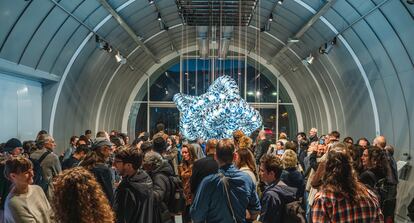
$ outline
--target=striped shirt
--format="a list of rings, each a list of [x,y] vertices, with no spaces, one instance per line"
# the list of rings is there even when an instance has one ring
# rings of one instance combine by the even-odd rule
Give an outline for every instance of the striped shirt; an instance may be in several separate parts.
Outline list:
[[[383,223],[384,219],[378,200],[374,193],[368,190],[369,196],[361,198],[360,202],[351,203],[351,200],[346,196],[340,193],[334,192],[328,192],[322,190],[316,194],[314,202],[312,206],[311,215],[312,222],[318,223],[329,222],[365,223],[378,222]]]

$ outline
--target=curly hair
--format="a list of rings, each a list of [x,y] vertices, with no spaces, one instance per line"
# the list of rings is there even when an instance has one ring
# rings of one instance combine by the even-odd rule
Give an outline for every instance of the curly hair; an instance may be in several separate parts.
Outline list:
[[[239,130],[235,130],[233,133],[233,138],[234,142],[236,145],[237,147],[239,143],[239,141],[243,136],[244,136],[246,135],[242,132],[244,131]]]
[[[352,159],[347,149],[347,146],[343,143],[338,143],[333,146],[333,148],[329,151],[325,169],[325,173],[322,178],[323,184],[323,190],[334,193],[339,193],[349,198],[350,202],[356,202],[360,201],[362,197],[367,197],[368,195],[367,189],[362,183],[358,182],[356,174],[352,166]]]
[[[382,178],[389,174],[391,170],[384,150],[376,146],[369,146],[368,149],[368,153],[369,163],[367,169],[369,169],[373,172],[378,176]]]
[[[287,149],[283,154],[281,160],[282,158],[282,162],[285,169],[295,167],[297,166],[298,161],[296,152],[290,149]]]
[[[253,142],[251,138],[247,136],[243,136],[239,139],[239,143],[238,145],[239,149],[251,149],[252,145]]]
[[[81,223],[99,222],[106,223],[113,223],[115,219],[115,216],[107,199],[100,185],[92,174],[87,170],[82,167],[76,167],[64,171],[56,177],[53,183],[54,189],[54,195],[52,201],[55,215],[57,222],[64,223],[76,222]]]

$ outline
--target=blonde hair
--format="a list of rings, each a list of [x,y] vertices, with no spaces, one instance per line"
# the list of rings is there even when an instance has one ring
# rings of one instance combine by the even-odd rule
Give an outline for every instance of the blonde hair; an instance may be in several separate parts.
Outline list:
[[[253,142],[251,138],[247,136],[242,136],[239,140],[238,149],[251,149],[252,145]]]
[[[286,150],[285,150],[282,156],[282,162],[285,169],[288,168],[296,167],[298,162],[297,156],[296,152],[290,149]]]
[[[107,199],[100,185],[92,174],[87,170],[82,167],[76,167],[64,171],[56,177],[53,183],[54,187],[54,195],[52,201],[55,215],[57,222],[64,223],[76,222],[83,223],[97,222],[108,223],[113,223],[115,219],[115,216]]]

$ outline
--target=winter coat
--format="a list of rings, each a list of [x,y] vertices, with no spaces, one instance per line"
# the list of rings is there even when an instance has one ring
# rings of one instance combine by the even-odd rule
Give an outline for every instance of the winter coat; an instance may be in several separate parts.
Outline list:
[[[146,172],[142,170],[138,170],[133,176],[123,178],[117,189],[115,191],[113,208],[116,214],[117,219],[117,223],[142,223],[153,222],[153,188],[152,180]]]

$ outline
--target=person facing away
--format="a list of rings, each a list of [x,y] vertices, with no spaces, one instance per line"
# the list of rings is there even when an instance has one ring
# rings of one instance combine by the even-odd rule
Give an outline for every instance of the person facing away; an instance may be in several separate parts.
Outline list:
[[[65,170],[54,179],[53,184],[55,189],[52,202],[55,215],[56,222],[63,223],[71,223],[75,222],[80,223],[98,222],[103,223],[113,223],[115,219],[115,216],[105,195],[92,173],[82,167],[76,167]]]
[[[260,166],[259,170],[260,178],[266,185],[261,201],[262,207],[260,217],[260,221],[264,223],[275,223],[284,222],[283,215],[284,215],[285,205],[295,200],[296,198],[296,189],[288,186],[282,181],[280,179],[283,169],[283,165],[281,160],[276,155],[272,154],[266,154],[262,156],[260,162]]]
[[[213,223],[230,222],[234,222],[234,217],[237,222],[242,222],[242,223],[256,219],[261,207],[254,183],[249,175],[239,170],[233,165],[234,155],[234,145],[231,139],[221,139],[217,145],[215,159],[217,160],[219,167],[219,174],[213,174],[204,178],[199,186],[190,210],[191,217],[194,223],[201,222],[209,222]],[[228,203],[226,191],[223,182],[223,177],[219,175],[221,173],[227,179],[228,185],[228,192],[230,203]],[[234,216],[232,216],[232,212],[234,212]]]
[[[122,176],[122,180],[115,191],[113,207],[116,214],[117,222],[122,223],[142,223],[153,222],[153,184],[149,175],[140,168],[143,160],[142,152],[135,149],[123,149],[115,152],[115,158],[113,162],[113,165],[117,172]]]
[[[173,189],[169,177],[174,176],[173,170],[168,161],[164,159],[160,154],[154,151],[150,151],[145,154],[144,158],[143,165],[144,170],[148,173],[152,180],[154,185],[153,189],[154,201],[154,206],[156,211],[154,215],[153,223],[165,222],[169,222],[173,221],[172,216],[169,211],[168,207],[170,206],[169,199],[173,193],[172,190]]]
[[[79,165],[87,169],[93,173],[96,178],[97,182],[101,185],[103,190],[109,201],[112,205],[113,199],[113,186],[114,180],[112,170],[108,167],[107,162],[112,154],[112,148],[113,144],[108,140],[104,138],[99,138],[92,147],[92,152],[88,153],[84,159]]]
[[[62,170],[60,161],[58,156],[54,152],[55,147],[56,149],[56,144],[54,139],[51,135],[47,134],[43,134],[38,137],[37,144],[38,150],[34,151],[30,156],[31,159],[39,161],[42,157],[43,159],[40,164],[42,171],[43,180],[48,187],[44,188],[47,197],[48,197],[49,201],[53,195],[53,188],[52,179],[59,174]]]
[[[204,158],[196,160],[193,165],[192,172],[190,179],[190,189],[192,194],[195,195],[197,191],[197,189],[203,179],[208,175],[217,173],[218,169],[218,165],[216,161],[214,160],[214,156],[216,152],[216,146],[219,140],[215,139],[210,139],[207,141],[206,148],[206,152],[207,156]]]
[[[33,185],[33,163],[28,159],[20,156],[18,157],[13,157],[5,162],[5,167],[4,174],[12,183],[12,188],[5,201],[4,219],[4,223],[15,223],[38,222],[47,223],[51,222],[51,216],[53,212],[49,203],[41,187]]]
[[[311,218],[312,222],[357,222],[361,223],[368,222],[384,222],[384,218],[380,208],[380,205],[377,196],[363,184],[358,181],[352,166],[352,160],[344,144],[339,143],[333,145],[327,155],[327,159],[325,168],[325,172],[322,178],[323,183],[320,190],[315,196],[311,212]]]

